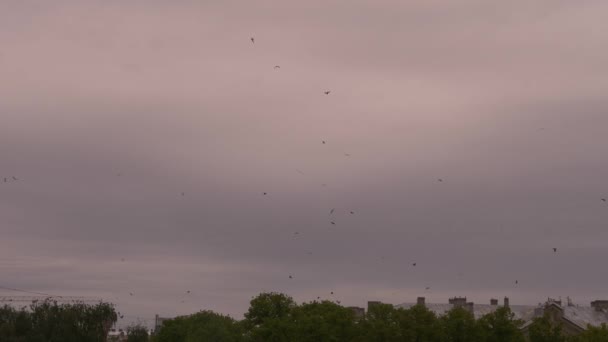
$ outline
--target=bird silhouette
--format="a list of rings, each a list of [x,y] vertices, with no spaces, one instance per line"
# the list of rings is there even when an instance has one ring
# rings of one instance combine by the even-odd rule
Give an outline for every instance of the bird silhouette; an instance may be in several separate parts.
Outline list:
[[[121,262],[125,262],[125,258],[121,258]]]
[[[554,253],[557,252],[557,248],[553,248]]]
[[[181,196],[185,196],[185,193],[183,192],[182,191]]]
[[[325,95],[329,95],[331,91],[327,90],[325,91],[324,92]]]
[[[347,157],[350,157],[351,155],[347,153],[343,154]]]
[[[518,280],[517,281],[516,279],[515,284],[518,284]]]
[[[19,180],[17,178],[13,176],[12,179],[15,181]]]
[[[133,293],[132,292],[128,293],[131,295],[129,296],[133,296]]]
[[[267,192],[264,192],[263,195],[267,195]]]
[[[426,287],[425,290],[430,290],[430,287]]]
[[[333,225],[337,224],[333,221],[331,221],[331,224]]]
[[[412,263],[412,267],[413,265],[414,267],[418,264],[416,263]]]
[[[330,211],[330,215],[334,213],[333,212],[335,211],[335,208],[332,208]]]
[[[350,211],[351,216],[353,213],[354,215],[354,211]]]
[[[326,140],[325,142],[323,139],[322,144],[326,144]]]
[[[604,202],[608,201],[605,199],[607,198],[605,198],[600,199]]]
[[[251,37],[250,39],[252,43],[255,43],[255,41],[254,37]]]
[[[438,181],[439,182],[443,182],[443,179],[439,178]]]
[[[335,293],[332,291],[329,293],[333,295]]]
[[[187,290],[186,293],[189,294],[192,292],[189,290]]]
[[[5,178],[3,179],[5,183],[7,182],[7,178]]]
[[[293,279],[292,275],[289,275],[289,279]]]
[[[282,68],[278,65],[275,65],[274,68],[275,69],[279,69]]]
[[[294,234],[295,235],[299,235],[299,232],[296,231]]]

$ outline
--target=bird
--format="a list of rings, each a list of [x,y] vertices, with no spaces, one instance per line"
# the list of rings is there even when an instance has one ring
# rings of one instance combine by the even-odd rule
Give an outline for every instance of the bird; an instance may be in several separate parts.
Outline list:
[[[254,37],[251,37],[250,39],[252,43],[255,43],[255,41]]]
[[[557,248],[553,248],[554,253],[557,252]]]
[[[351,155],[347,153],[343,154],[347,157],[350,157]]]
[[[333,295],[335,293],[332,291],[329,293]]]
[[[5,184],[7,182],[7,178],[5,176],[4,180]]]
[[[328,90],[324,91],[324,93],[325,95],[329,95],[331,91],[329,90]]]
[[[425,290],[430,290],[430,287],[426,287]]]
[[[279,69],[282,68],[278,65],[275,65],[274,68],[275,69]]]
[[[12,179],[15,181],[19,180],[14,176],[12,176]]]
[[[187,290],[186,293],[189,294],[192,292],[189,290]]]
[[[267,195],[267,192],[263,192],[263,195]]]
[[[131,295],[129,296],[133,296],[133,293],[132,292],[128,293]]]
[[[320,299],[320,296],[318,296],[317,299]]]
[[[293,279],[293,276],[291,275],[289,275],[289,279]]]
[[[330,211],[330,215],[334,213],[333,212],[335,211],[335,208],[332,208]]]
[[[341,302],[340,301],[336,301],[337,304],[341,304]]]
[[[337,224],[333,221],[331,221],[331,224],[333,225]]]
[[[295,235],[299,235],[299,232],[296,231],[294,234]]]
[[[185,196],[185,192],[183,192],[182,191],[181,196]]]
[[[354,211],[350,211],[351,216],[353,213],[354,215]]]
[[[516,280],[515,282],[516,286],[518,284],[518,280]]]
[[[607,198],[605,198],[600,199],[604,202],[608,201],[605,199]]]
[[[324,140],[323,139],[322,144],[326,144],[326,141]]]
[[[125,262],[125,258],[121,258],[121,262]]]
[[[413,268],[414,267],[418,264],[414,262],[415,263],[412,263]]]
[[[439,182],[443,182],[443,179],[439,178],[438,181]]]

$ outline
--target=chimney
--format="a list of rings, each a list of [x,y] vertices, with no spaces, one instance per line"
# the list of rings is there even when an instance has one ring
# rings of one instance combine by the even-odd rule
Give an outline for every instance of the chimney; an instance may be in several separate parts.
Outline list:
[[[418,297],[417,300],[417,305],[425,306],[425,297]]]
[[[373,305],[383,304],[379,301],[368,301],[367,311],[369,312],[371,307],[375,306]]]
[[[490,300],[490,304],[493,306],[497,306],[498,304],[498,300],[493,298]]]
[[[504,297],[504,307],[509,307],[509,299],[508,297]]]
[[[608,300],[596,300],[592,302],[591,303],[591,308],[592,306],[595,310],[596,311],[600,312],[606,310],[608,310]]]

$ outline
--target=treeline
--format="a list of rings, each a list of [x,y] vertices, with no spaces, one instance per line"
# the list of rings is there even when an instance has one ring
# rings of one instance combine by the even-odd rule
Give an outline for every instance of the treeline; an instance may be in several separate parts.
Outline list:
[[[315,301],[298,305],[288,296],[277,293],[263,293],[252,300],[243,320],[237,321],[230,317],[208,311],[202,311],[198,313],[165,321],[159,332],[152,338],[152,342],[184,342],[199,341],[234,342],[411,342],[608,342],[608,328],[604,326],[598,328],[591,327],[581,335],[574,337],[566,337],[559,326],[552,326],[548,317],[537,318],[528,330],[528,336],[524,335],[520,329],[524,322],[516,319],[508,307],[500,307],[494,312],[477,319],[466,309],[456,308],[439,317],[424,307],[418,305],[408,309],[395,308],[387,304],[378,304],[371,306],[365,314],[359,316],[352,310],[330,301]]]
[[[60,304],[51,300],[33,302],[30,306],[17,309],[6,305],[0,308],[0,342],[102,342],[106,341],[107,333],[110,328],[117,320],[117,313],[113,305],[108,303],[99,303],[95,305],[90,305],[82,303]]]

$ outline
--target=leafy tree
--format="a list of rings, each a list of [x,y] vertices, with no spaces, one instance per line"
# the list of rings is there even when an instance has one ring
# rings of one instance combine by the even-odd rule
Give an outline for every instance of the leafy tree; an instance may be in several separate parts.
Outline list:
[[[299,342],[324,342],[353,341],[358,335],[355,315],[353,311],[330,301],[324,301],[320,302],[314,301],[312,302],[303,304],[292,309],[292,321],[294,325],[294,335],[292,335],[290,341]]]
[[[393,342],[402,341],[401,334],[399,327],[399,320],[398,311],[391,304],[376,304],[369,307],[364,319],[359,322],[360,326],[359,328],[360,334],[356,341],[375,342]]]
[[[263,293],[252,299],[247,313],[245,313],[246,322],[254,326],[263,324],[266,320],[275,319],[279,319],[287,317],[296,305],[292,298],[283,294],[271,292],[269,293]]]
[[[524,337],[519,328],[523,325],[523,321],[515,319],[514,315],[508,307],[501,307],[492,313],[486,314],[477,321],[480,335],[480,341],[497,342],[519,342],[524,341]]]
[[[461,307],[456,307],[443,316],[439,320],[442,331],[442,341],[449,342],[474,342],[479,341],[480,337],[475,319],[472,313]]]
[[[574,340],[578,342],[608,342],[608,326],[605,324],[603,324],[599,327],[595,327],[588,324],[587,330],[582,333]]]
[[[164,322],[162,327],[154,339],[155,342],[238,342],[243,341],[243,332],[239,324],[231,317],[218,314],[211,311],[203,311],[189,316],[178,317]]]
[[[136,324],[138,325],[134,325],[127,327],[127,342],[147,342],[149,337],[148,331],[147,327],[144,326],[140,324]]]
[[[530,342],[563,342],[567,341],[566,337],[562,333],[562,328],[560,324],[556,325],[552,324],[551,320],[547,314],[543,315],[545,316],[535,318],[531,324],[528,329],[528,333]]]
[[[413,342],[425,342],[440,341],[441,335],[441,330],[438,319],[434,312],[431,311],[423,305],[416,305],[408,309],[397,309],[397,315],[398,325],[400,330],[400,334],[402,341]]]

